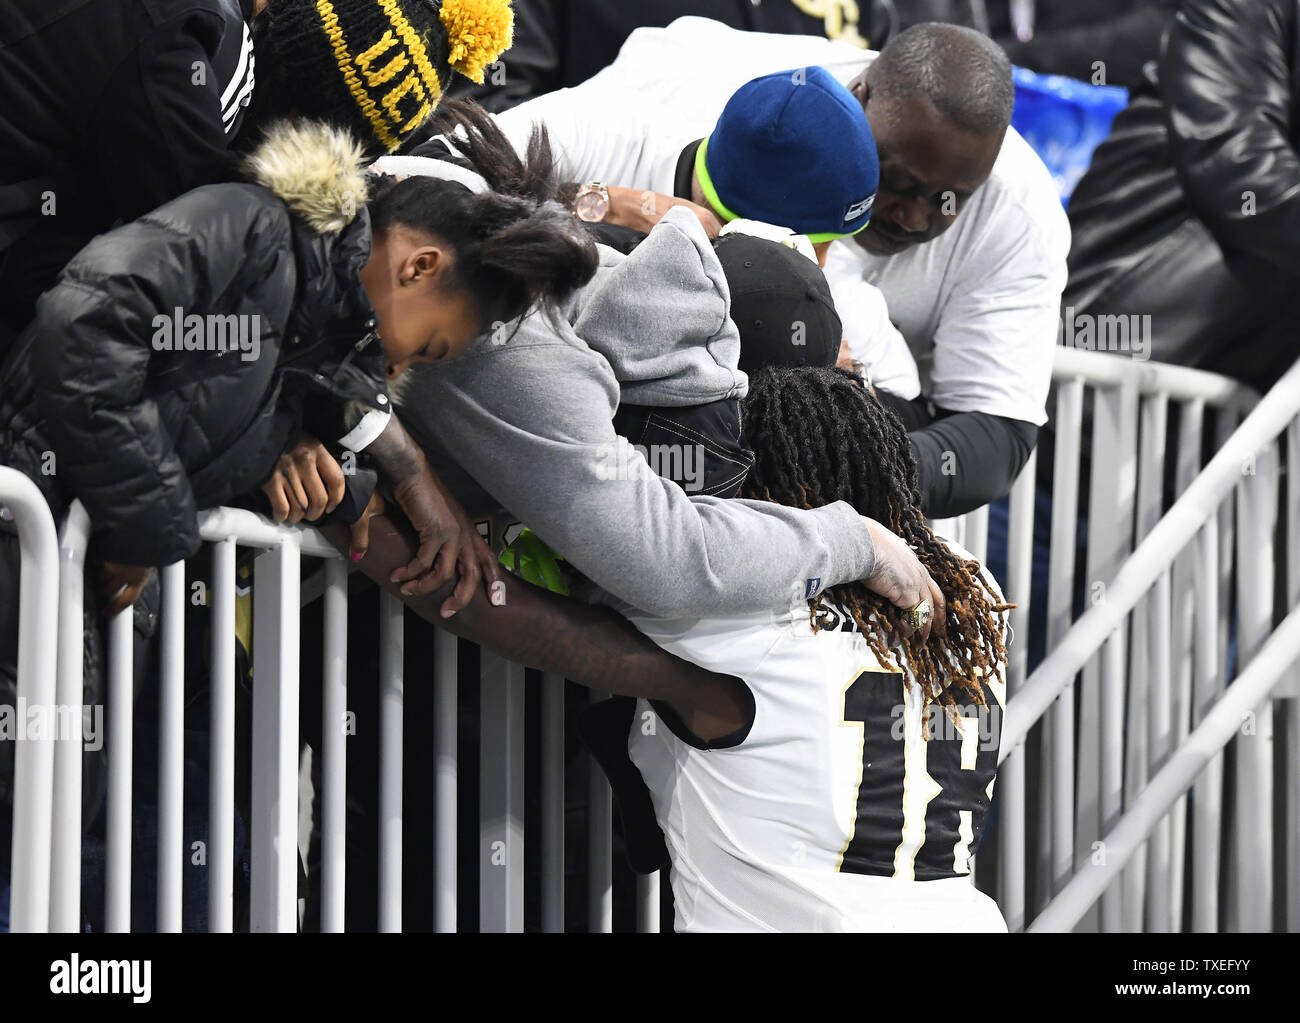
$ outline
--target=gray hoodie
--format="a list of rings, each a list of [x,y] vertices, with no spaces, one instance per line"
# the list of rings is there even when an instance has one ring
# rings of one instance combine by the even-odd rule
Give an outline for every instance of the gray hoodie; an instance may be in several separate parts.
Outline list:
[[[439,450],[461,465],[487,493],[598,585],[647,613],[667,617],[739,614],[784,606],[795,593],[810,597],[821,589],[871,575],[875,551],[862,518],[845,502],[806,512],[765,502],[687,496],[677,485],[650,472],[644,458],[617,436],[611,422],[621,399],[647,405],[684,406],[744,395],[748,380],[736,367],[740,341],[728,315],[729,295],[720,264],[695,216],[682,209],[670,212],[629,257],[601,247],[601,267],[593,281],[563,308],[558,325],[537,312],[525,318],[516,333],[490,331],[454,360],[409,368],[393,394],[401,419],[438,465]]]
[[[729,316],[730,298],[724,271],[699,220],[685,207],[674,207],[629,256],[600,245],[601,264],[593,280],[566,306],[565,313],[578,337],[608,361],[619,383],[623,403],[655,407],[683,407],[744,396],[749,388],[746,376],[738,367],[741,338]]]

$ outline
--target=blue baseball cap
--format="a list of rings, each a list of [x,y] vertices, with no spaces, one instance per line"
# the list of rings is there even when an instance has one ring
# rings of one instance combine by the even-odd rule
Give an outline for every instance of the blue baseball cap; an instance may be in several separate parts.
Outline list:
[[[824,68],[810,67],[774,73],[752,80],[740,88],[727,103],[714,130],[697,150],[695,168],[705,197],[725,220],[744,218],[784,226],[819,243],[853,235],[867,227],[879,181],[879,163],[874,139],[860,102]]]

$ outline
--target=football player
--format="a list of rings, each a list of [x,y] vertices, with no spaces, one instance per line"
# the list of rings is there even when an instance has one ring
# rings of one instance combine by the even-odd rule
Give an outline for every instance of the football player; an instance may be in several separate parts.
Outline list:
[[[1006,604],[996,584],[965,551],[934,536],[920,514],[916,469],[902,425],[851,373],[833,369],[765,369],[756,376],[745,404],[745,430],[758,458],[740,495],[807,508],[845,499],[909,541],[948,599],[948,613],[923,639],[928,607],[899,610],[857,584],[816,592],[802,583],[783,610],[729,618],[662,620],[600,596],[627,618],[511,580],[505,607],[490,607],[481,594],[454,620],[436,618],[438,593],[407,606],[454,631],[474,629],[487,617],[499,631],[503,655],[639,701],[625,731],[632,759],[650,789],[639,793],[609,751],[599,752],[614,785],[634,863],[649,871],[670,862],[677,929],[688,931],[900,931],[965,932],[1006,930],[995,904],[971,884],[971,859],[984,834],[993,787],[1004,702]],[[379,582],[409,553],[396,526],[373,525],[371,554],[361,568]],[[667,841],[656,850],[655,817]]]
[[[808,508],[846,499],[862,514],[877,516],[911,545],[948,599],[947,619],[926,641],[898,627],[907,616],[854,584],[815,594],[798,592],[784,611],[727,619],[667,621],[614,605],[662,648],[715,673],[707,686],[738,690],[744,710],[702,732],[683,719],[699,698],[641,699],[629,733],[631,757],[647,782],[671,860],[677,930],[1000,932],[1006,928],[995,904],[971,883],[971,858],[985,832],[994,782],[1005,692],[1005,602],[995,582],[967,552],[934,536],[920,513],[916,467],[902,424],[850,374],[837,369],[768,369],[756,376],[743,409],[746,435],[757,456],[740,496]],[[910,612],[914,628],[926,614],[924,606]]]

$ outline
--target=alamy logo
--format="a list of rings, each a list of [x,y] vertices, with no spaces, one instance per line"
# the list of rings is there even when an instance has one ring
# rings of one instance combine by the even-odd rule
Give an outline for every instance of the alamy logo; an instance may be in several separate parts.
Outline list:
[[[75,953],[66,960],[54,960],[51,965],[50,991],[54,994],[98,994],[131,995],[134,1003],[141,1004],[151,1000],[151,960],[83,960]]]
[[[260,357],[261,343],[260,314],[241,315],[185,315],[182,308],[176,307],[171,315],[159,314],[152,319],[153,332],[152,349],[161,352],[239,352],[242,361],[255,361]]]
[[[95,752],[103,748],[103,704],[74,705],[29,703],[24,696],[19,696],[15,704],[0,704],[0,742],[15,741],[81,740],[84,751]]]
[[[874,204],[875,195],[871,195],[864,199],[849,206],[846,212],[844,219],[845,225],[857,219],[871,210]]]
[[[705,462],[705,449],[699,444],[632,444],[624,437],[618,436],[614,445],[602,444],[595,450],[597,479],[611,481],[648,480],[658,477],[677,481],[687,493],[697,494],[704,488]]]
[[[1085,351],[1120,352],[1129,354],[1135,361],[1146,361],[1150,357],[1153,335],[1152,314],[1098,314],[1076,313],[1074,306],[1066,306],[1061,322],[1059,340],[1063,346]]]

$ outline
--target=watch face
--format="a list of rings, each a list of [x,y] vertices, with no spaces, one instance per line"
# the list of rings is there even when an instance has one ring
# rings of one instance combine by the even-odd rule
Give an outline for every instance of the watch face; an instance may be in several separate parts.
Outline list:
[[[603,221],[609,209],[609,202],[606,196],[594,189],[580,194],[575,199],[575,212],[581,220],[593,223]]]

